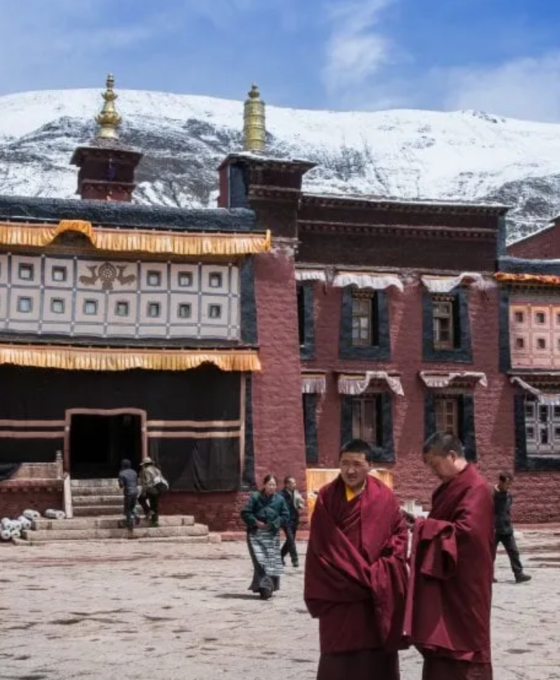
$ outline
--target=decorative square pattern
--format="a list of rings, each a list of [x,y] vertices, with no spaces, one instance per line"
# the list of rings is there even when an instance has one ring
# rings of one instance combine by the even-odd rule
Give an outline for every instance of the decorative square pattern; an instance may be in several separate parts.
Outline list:
[[[99,260],[70,257],[34,257],[2,252],[0,256],[0,331],[108,338],[113,336],[139,339],[188,338],[237,340],[240,334],[239,270],[235,265],[191,263]]]
[[[560,300],[556,302],[525,302],[514,300],[510,307],[510,347],[512,363],[512,367],[560,369]]]

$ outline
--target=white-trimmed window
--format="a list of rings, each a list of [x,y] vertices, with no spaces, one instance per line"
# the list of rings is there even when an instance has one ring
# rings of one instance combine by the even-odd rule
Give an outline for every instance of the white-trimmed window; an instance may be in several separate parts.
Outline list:
[[[525,423],[526,447],[528,455],[560,455],[560,405],[552,405],[539,403],[534,397],[526,397],[525,404]]]

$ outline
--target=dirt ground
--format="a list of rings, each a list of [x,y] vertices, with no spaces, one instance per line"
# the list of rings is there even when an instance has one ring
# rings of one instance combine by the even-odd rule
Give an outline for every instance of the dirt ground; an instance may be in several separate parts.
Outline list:
[[[271,601],[263,602],[248,592],[251,565],[243,542],[206,545],[109,541],[67,544],[61,543],[35,547],[0,546],[0,680],[67,680],[71,679],[168,680],[314,680],[318,655],[317,623],[309,618],[302,600],[303,571],[288,568],[279,594]],[[499,556],[493,620],[495,680],[551,680],[560,678],[560,534],[551,532],[526,532],[521,542],[526,569],[534,576],[531,584],[515,585],[505,555]],[[402,680],[421,680],[421,661],[412,649],[402,655]]]

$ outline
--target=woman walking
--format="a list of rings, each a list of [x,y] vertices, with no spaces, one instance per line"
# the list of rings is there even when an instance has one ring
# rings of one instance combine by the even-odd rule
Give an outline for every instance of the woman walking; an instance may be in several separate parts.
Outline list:
[[[287,525],[290,520],[290,514],[284,499],[277,491],[277,481],[273,475],[267,475],[263,482],[263,489],[259,492],[252,493],[240,516],[247,526],[247,536],[249,551],[254,567],[253,579],[249,589],[260,594],[262,599],[269,599],[275,591],[279,589],[280,577],[283,573],[283,566],[281,557],[280,534],[280,528]]]

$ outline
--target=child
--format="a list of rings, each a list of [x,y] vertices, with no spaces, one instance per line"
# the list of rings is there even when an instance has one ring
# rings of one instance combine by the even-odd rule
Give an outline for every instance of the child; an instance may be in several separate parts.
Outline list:
[[[513,481],[513,475],[504,471],[499,476],[499,480],[493,491],[495,522],[495,541],[496,551],[499,544],[502,543],[508,555],[516,583],[522,583],[530,581],[532,577],[524,573],[514,535],[513,525],[511,519],[511,508],[513,501],[512,494],[508,491]],[[498,582],[495,578],[493,582]]]

